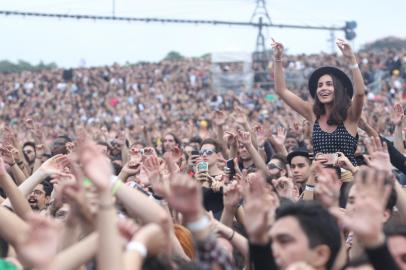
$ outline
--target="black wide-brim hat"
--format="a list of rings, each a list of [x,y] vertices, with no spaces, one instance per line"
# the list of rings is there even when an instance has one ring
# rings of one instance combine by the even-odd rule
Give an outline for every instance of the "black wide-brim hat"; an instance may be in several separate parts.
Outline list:
[[[342,84],[346,91],[348,96],[352,99],[353,93],[353,86],[351,80],[346,74],[346,73],[339,69],[335,67],[327,66],[326,66],[316,69],[310,76],[308,85],[311,96],[314,98],[316,94],[317,86],[319,78],[323,76],[323,75],[330,74],[336,77]]]

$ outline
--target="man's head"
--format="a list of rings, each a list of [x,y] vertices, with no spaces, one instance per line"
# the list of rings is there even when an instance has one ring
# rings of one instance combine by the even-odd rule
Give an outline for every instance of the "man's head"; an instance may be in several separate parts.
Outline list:
[[[388,228],[385,228],[385,233],[387,237],[387,242],[389,250],[401,270],[406,270],[406,226],[397,224],[396,226],[392,226]]]
[[[276,220],[271,230],[272,248],[276,262],[281,269],[285,269],[292,263],[302,261],[308,263],[316,269],[331,269],[341,246],[340,232],[336,221],[329,213],[326,209],[316,202],[301,202],[293,204],[286,204],[277,209],[275,218]]]
[[[33,142],[26,142],[25,144],[24,142],[23,148],[22,148],[25,160],[30,164],[31,164],[35,161],[36,153],[35,143]]]
[[[47,206],[50,200],[51,195],[53,188],[52,184],[48,181],[46,180],[39,184],[34,188],[34,189],[29,196],[28,201],[31,207],[34,211],[40,211],[44,210]]]
[[[299,147],[299,143],[297,138],[296,135],[289,133],[288,133],[285,140],[285,146],[288,151],[289,152],[293,150],[294,149]]]
[[[175,134],[171,133],[167,133],[163,138],[163,148],[164,152],[168,151],[172,149],[176,146],[178,146],[179,148],[180,142],[178,138],[177,138]]]
[[[287,175],[286,160],[285,156],[276,154],[274,155],[273,155],[271,159],[268,163],[267,165],[270,176],[274,179],[276,179]]]
[[[238,156],[240,159],[240,160],[244,161],[248,161],[252,159],[251,155],[245,145],[241,143],[239,143],[238,146]]]
[[[67,151],[66,145],[68,142],[72,142],[72,138],[71,140],[68,136],[59,136],[54,140],[51,148],[52,156],[59,154],[68,154],[68,149]]]
[[[310,161],[308,152],[300,150],[295,150],[288,154],[287,159],[289,165],[290,165],[295,183],[299,183],[302,184],[306,183],[307,180],[310,175],[310,171],[311,161]]]
[[[218,157],[218,153],[222,152],[222,148],[221,146],[216,140],[209,138],[202,141],[200,149],[200,155],[202,156],[203,160],[207,162],[210,169],[211,166],[216,166]]]
[[[100,141],[96,143],[98,144],[97,145],[100,150],[104,155],[109,156],[109,146],[106,142]]]

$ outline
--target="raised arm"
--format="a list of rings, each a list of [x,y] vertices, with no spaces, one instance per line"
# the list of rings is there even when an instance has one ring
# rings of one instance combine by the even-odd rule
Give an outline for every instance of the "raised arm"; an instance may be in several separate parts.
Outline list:
[[[2,158],[0,158],[0,186],[6,193],[9,199],[14,210],[18,216],[24,219],[26,218],[28,214],[32,212],[31,208],[27,200],[23,195],[18,189],[16,185],[8,174],[4,166],[4,162]]]
[[[353,80],[354,88],[354,96],[351,105],[349,109],[349,117],[352,122],[358,122],[361,116],[363,106],[364,102],[365,91],[365,87],[361,71],[360,71],[355,54],[353,52],[351,47],[348,42],[342,39],[337,39],[336,43],[339,48],[345,57],[351,71]]]
[[[113,198],[111,192],[110,180],[112,176],[112,170],[109,159],[101,153],[98,148],[93,142],[88,141],[79,146],[80,162],[83,167],[85,175],[92,181],[96,188],[98,196],[97,228],[100,234],[99,241],[99,246],[97,258],[98,269],[123,269],[124,264],[123,264],[120,238],[117,229],[117,222]]]
[[[286,87],[284,74],[282,62],[283,50],[283,44],[273,40],[272,45],[273,50],[274,54],[274,68],[275,86],[275,90],[279,97],[285,102],[294,110],[301,115],[307,120],[313,123],[315,119],[312,109],[311,103],[305,101],[288,89]]]

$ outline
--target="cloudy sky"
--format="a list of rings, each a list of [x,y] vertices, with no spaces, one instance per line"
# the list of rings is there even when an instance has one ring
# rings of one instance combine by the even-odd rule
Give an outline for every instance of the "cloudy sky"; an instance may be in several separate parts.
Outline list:
[[[199,56],[205,53],[230,51],[249,52],[255,50],[256,28],[243,27],[154,24],[103,21],[67,20],[44,18],[31,18],[0,16],[0,58],[14,61],[21,59],[34,63],[41,61],[55,62],[60,66],[70,67],[78,65],[83,58],[88,66],[112,64],[114,62],[159,61],[171,50],[177,51],[187,56]],[[353,44],[356,48],[365,43],[381,37],[392,35],[406,38],[406,22],[404,13],[406,9],[406,1],[400,0],[377,1],[373,0],[344,0],[336,1],[314,0],[267,0],[267,6],[273,23],[280,23],[305,25],[342,26],[346,20],[355,20],[358,24],[356,31],[357,37]],[[255,6],[255,0],[115,0],[116,16],[228,20],[235,21],[249,21]],[[77,14],[112,15],[112,0],[0,0],[0,9],[7,10],[47,12]],[[331,52],[331,45],[327,42],[331,34],[327,31],[270,28],[265,30],[268,40],[271,36],[283,42],[291,53],[315,53],[323,51]],[[336,37],[343,36],[342,32],[337,32]]]

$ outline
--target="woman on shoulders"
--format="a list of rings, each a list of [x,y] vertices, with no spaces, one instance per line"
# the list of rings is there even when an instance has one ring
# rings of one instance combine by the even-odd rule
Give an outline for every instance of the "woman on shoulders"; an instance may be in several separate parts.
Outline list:
[[[363,106],[364,101],[365,89],[361,72],[358,67],[356,58],[349,44],[344,40],[338,39],[337,44],[347,61],[352,74],[354,85],[346,74],[338,68],[329,66],[320,67],[313,72],[309,79],[309,89],[313,102],[305,101],[286,88],[282,63],[283,49],[283,44],[273,40],[272,45],[274,52],[275,89],[278,96],[297,112],[311,123],[313,123],[313,135],[312,139],[314,150],[314,154],[322,153],[326,154],[340,152],[344,153],[351,161],[355,166],[356,163],[354,155],[358,139],[357,129]]]

